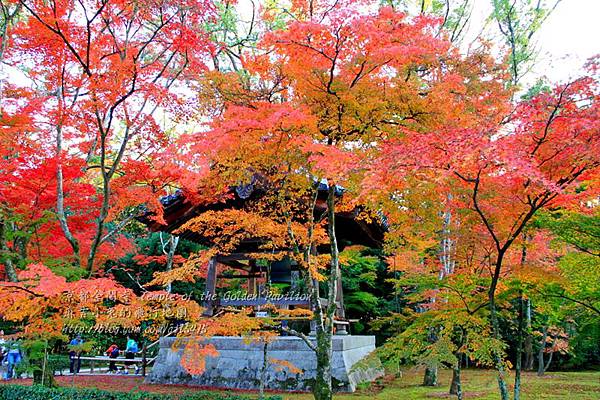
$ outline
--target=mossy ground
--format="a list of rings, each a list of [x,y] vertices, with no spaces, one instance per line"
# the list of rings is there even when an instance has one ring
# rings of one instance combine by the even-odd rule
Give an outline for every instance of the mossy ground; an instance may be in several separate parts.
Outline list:
[[[596,400],[600,399],[600,371],[597,372],[550,372],[544,377],[539,377],[534,373],[525,372],[522,381],[522,400],[541,399]],[[447,398],[457,398],[448,394],[451,376],[451,372],[447,370],[440,371],[438,387],[422,387],[423,372],[418,370],[403,371],[401,377],[393,378],[387,377],[376,383],[353,394],[335,395],[336,400],[401,400]],[[466,370],[462,373],[464,398],[477,399],[492,399],[497,400],[499,397],[495,371],[482,370]],[[308,394],[284,394],[283,398],[287,400],[308,400],[313,398]]]
[[[600,371],[589,371],[587,372],[549,372],[545,377],[539,377],[534,373],[524,372],[522,387],[522,400],[543,399],[600,400]],[[456,398],[447,394],[452,374],[447,370],[440,370],[438,387],[422,387],[423,372],[418,370],[407,370],[397,377],[388,376],[352,394],[337,394],[334,400],[398,400]],[[145,391],[159,393],[182,393],[195,389],[182,385],[157,385],[143,384],[141,377],[127,376],[78,376],[73,381],[71,377],[56,377],[60,386],[94,387],[107,390],[124,391]],[[491,399],[495,400],[499,398],[495,372],[484,370],[464,370],[462,376],[465,399]],[[309,400],[313,398],[311,394],[279,393],[285,400]],[[31,380],[11,381],[10,383],[31,384]],[[258,394],[243,392],[257,398]],[[513,376],[508,376],[507,380],[510,384]]]

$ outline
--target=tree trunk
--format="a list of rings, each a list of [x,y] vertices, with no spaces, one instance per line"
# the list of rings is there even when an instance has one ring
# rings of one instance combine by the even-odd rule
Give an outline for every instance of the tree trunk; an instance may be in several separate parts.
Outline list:
[[[542,337],[538,354],[538,366],[537,375],[539,376],[543,376],[544,374],[544,353],[546,345],[548,327],[544,325],[542,333]]]
[[[57,387],[58,385],[55,380],[54,375],[54,371],[50,368],[48,368],[48,362],[47,353],[45,350],[44,356],[36,361],[36,363],[39,368],[36,368],[33,372],[33,383],[41,385],[48,387]]]
[[[555,344],[557,339],[557,336],[553,336],[552,339],[552,343],[548,359],[545,365],[544,366],[544,370],[543,368],[544,373],[548,370],[552,361],[553,357]]]
[[[59,387],[53,375],[53,371],[47,369],[43,371],[41,370],[33,370],[33,383],[41,385],[48,387]]]
[[[92,240],[87,259],[86,269],[88,274],[88,278],[91,278],[94,272],[94,264],[97,252],[101,242],[102,235],[104,228],[104,223],[108,215],[110,190],[110,185],[109,178],[103,178],[103,199],[100,210],[99,215],[96,219],[96,228],[93,240]],[[101,165],[101,169],[105,169],[105,165]],[[106,175],[104,172],[102,176]]]
[[[426,367],[424,374],[423,382],[423,386],[427,386],[432,387],[437,386],[438,382],[438,365],[432,365]],[[435,328],[431,327],[433,328],[429,328],[428,338],[428,342],[434,344],[438,339],[438,332],[439,328]]]
[[[112,128],[103,126],[98,118],[98,123],[100,143],[100,169],[102,180],[102,189],[101,196],[102,200],[96,220],[96,227],[87,258],[86,268],[88,273],[88,277],[92,276],[94,272],[94,265],[99,248],[106,238],[103,235],[106,220],[108,216],[110,207],[111,183],[113,177],[120,163],[131,134],[129,125],[125,127],[124,136],[116,156],[111,161],[111,165],[107,167],[107,142],[108,132]]]
[[[268,341],[265,337],[265,339],[263,339],[263,364],[261,370],[261,377],[259,385],[259,399],[264,399],[264,391],[266,379],[266,375],[268,363]]]
[[[453,372],[451,384],[449,394],[456,395],[458,400],[462,400],[463,398],[461,379],[461,373],[460,358],[458,358],[457,365],[453,368]]]
[[[518,327],[517,350],[515,368],[514,392],[513,396],[514,400],[520,400],[521,373],[522,365],[523,341],[524,312],[523,296],[521,291],[519,297]]]
[[[14,250],[17,254],[20,260],[26,260],[27,258],[27,247],[29,242],[29,238],[24,236],[22,237],[18,237],[14,238],[13,242],[14,244]]]
[[[550,351],[548,359],[543,369],[544,373],[548,370],[552,360],[554,352],[552,351]]]
[[[2,68],[2,72],[4,72],[4,56],[9,44],[9,40],[7,40],[10,35],[9,28],[18,17],[23,4],[17,3],[14,9],[11,10],[8,4],[3,3],[2,8],[4,21],[0,28],[0,68]],[[0,218],[0,256],[2,259],[0,260],[4,265],[8,281],[14,282],[18,281],[16,269],[11,258],[10,250],[6,242],[5,221]],[[0,101],[3,99],[5,79],[0,79]],[[2,115],[2,110],[0,110],[0,118]]]
[[[174,235],[169,235],[169,238],[167,242],[164,243],[162,233],[161,231],[160,238],[162,247],[162,251],[167,258],[166,266],[165,270],[168,271],[172,270],[174,257],[179,241],[179,237]],[[165,291],[170,294],[172,289],[172,284],[168,283],[165,287]],[[166,249],[168,245],[168,250]]]
[[[493,337],[498,340],[501,340],[501,338],[495,301],[495,292],[499,278],[504,254],[504,251],[500,250],[498,254],[494,273],[488,294],[489,300],[490,317]],[[504,377],[505,371],[501,356],[498,352],[494,352],[493,356],[495,365],[498,372],[497,378],[500,394],[502,400],[509,400],[508,389]]]
[[[76,266],[81,266],[80,249],[79,243],[70,230],[65,210],[64,201],[63,173],[61,157],[62,153],[62,128],[61,123],[59,120],[56,130],[56,148],[57,168],[56,172],[57,184],[57,190],[56,213],[59,224],[64,235],[72,248]],[[59,103],[63,102],[62,92],[56,96]]]
[[[454,272],[455,265],[455,261],[452,256],[455,244],[450,237],[450,228],[452,215],[450,211],[443,212],[442,237],[440,244],[439,260],[441,265],[437,280],[442,280]],[[423,382],[423,386],[437,386],[438,380],[438,367],[427,367],[424,374]],[[438,340],[438,333],[439,327],[430,328],[429,342],[434,343]],[[452,196],[449,193],[447,196],[448,200],[452,200]],[[435,301],[434,297],[431,301]]]
[[[525,359],[524,365],[524,369],[529,371],[533,369],[534,362],[533,349],[533,339],[532,332],[531,303],[530,299],[525,300],[526,308],[526,324],[524,345]]]
[[[2,68],[2,73],[4,73],[4,57],[10,41],[8,39],[10,34],[9,32],[9,28],[19,16],[22,7],[22,3],[17,3],[12,11],[9,6],[12,3],[4,2],[2,4],[3,22],[0,26],[0,68]],[[0,103],[3,99],[5,79],[0,79]],[[0,109],[0,117],[3,115]]]
[[[287,331],[303,339],[311,349],[315,351],[316,357],[316,376],[312,388],[313,397],[317,400],[331,400],[333,395],[331,369],[333,331],[334,325],[333,321],[336,310],[336,301],[337,285],[340,281],[339,254],[335,230],[335,186],[329,182],[329,191],[327,201],[328,235],[330,242],[331,260],[328,281],[327,308],[320,302],[319,283],[308,274],[306,282],[311,295],[310,297],[313,316],[311,323],[311,336],[315,335],[316,345],[311,345],[310,339],[298,332],[291,330]],[[318,192],[316,186],[312,209],[308,217],[308,246],[304,252],[304,260],[308,267],[311,263],[311,257],[316,255],[316,248],[312,242],[312,235],[314,223],[313,212],[316,203]],[[295,241],[292,226],[288,224],[288,228],[291,239]]]
[[[438,368],[436,367],[427,367],[425,370],[423,382],[423,386],[437,386],[438,376]]]
[[[320,314],[320,321],[316,321],[316,341],[317,347],[316,351],[317,367],[315,382],[313,389],[313,394],[316,400],[332,400],[332,389],[331,366],[332,353],[333,321],[336,310],[336,303],[337,285],[340,280],[339,253],[335,229],[335,185],[329,181],[329,191],[327,201],[328,211],[328,234],[330,242],[331,252],[330,274],[328,282],[328,302],[325,315]]]
[[[317,352],[316,350],[317,366],[315,382],[313,388],[313,394],[316,400],[332,400],[331,362],[332,354],[332,333],[317,328],[317,333],[316,337],[317,341]]]
[[[11,282],[17,282],[18,280],[16,269],[13,263],[12,256],[10,249],[6,241],[6,224],[4,220],[0,220],[0,261],[4,264],[5,270],[7,276],[7,280]]]

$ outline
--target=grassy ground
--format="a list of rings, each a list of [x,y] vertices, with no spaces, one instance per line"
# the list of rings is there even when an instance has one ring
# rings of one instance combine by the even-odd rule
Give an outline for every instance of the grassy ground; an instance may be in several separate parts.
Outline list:
[[[600,399],[600,372],[552,372],[543,377],[538,377],[533,373],[525,373],[523,377],[522,392],[522,400],[541,399],[596,400]],[[402,377],[394,378],[388,377],[376,383],[353,394],[336,395],[335,400],[396,400],[456,398],[447,394],[450,380],[450,372],[445,370],[440,371],[439,387],[427,388],[420,386],[423,375],[421,371],[412,370],[403,372]],[[57,377],[61,386],[95,387],[106,390],[125,391],[144,391],[166,393],[181,393],[192,390],[189,386],[153,385],[143,384],[141,377],[127,376],[98,376],[78,376],[73,379],[69,376]],[[463,374],[463,387],[465,398],[480,399],[499,399],[496,379],[494,371],[474,370],[465,370]],[[311,394],[296,394],[282,393],[283,398],[287,400],[309,400],[313,398]],[[30,384],[31,380],[16,380],[11,383]]]
[[[560,373],[549,373],[544,377],[539,377],[534,373],[525,373],[522,379],[522,400],[543,399],[596,400],[600,399],[600,372],[562,372]],[[401,400],[447,398],[457,398],[448,394],[451,372],[446,370],[440,371],[439,386],[431,388],[421,386],[423,375],[421,371],[412,370],[403,373],[402,377],[383,383],[382,387],[375,386],[352,395],[340,395],[335,397],[341,400]],[[478,399],[499,399],[496,377],[494,371],[477,370],[467,370],[462,373],[464,397]],[[284,395],[284,399],[295,400],[307,400],[313,397],[306,395]]]

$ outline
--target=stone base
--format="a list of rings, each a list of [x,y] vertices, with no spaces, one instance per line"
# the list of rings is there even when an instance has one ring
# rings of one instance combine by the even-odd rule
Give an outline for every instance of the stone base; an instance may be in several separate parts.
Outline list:
[[[185,384],[233,389],[259,389],[263,359],[263,347],[261,343],[254,342],[248,343],[248,339],[237,337],[219,337],[207,338],[203,343],[213,345],[220,354],[216,357],[206,356],[205,372],[199,375],[192,375],[180,365],[180,361],[188,339],[161,338],[159,352],[152,369],[145,382],[161,384]],[[289,337],[278,337],[269,343],[267,357],[269,361],[265,376],[265,389],[288,391],[310,391],[316,375],[316,355],[301,338]],[[353,392],[359,383],[371,381],[383,375],[383,368],[376,357],[365,365],[360,364],[353,368],[356,363],[375,350],[375,336],[351,336],[334,336],[332,364],[333,387],[335,391]]]

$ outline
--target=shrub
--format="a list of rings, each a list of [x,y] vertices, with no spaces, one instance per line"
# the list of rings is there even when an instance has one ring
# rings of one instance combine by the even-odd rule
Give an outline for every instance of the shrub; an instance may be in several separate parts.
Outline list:
[[[11,385],[0,385],[0,400],[15,400],[19,399],[36,400],[250,400],[251,396],[241,395],[237,395],[225,392],[196,391],[184,394],[158,394],[146,392],[128,392],[130,393],[107,391],[95,389],[69,388],[49,388],[38,385],[31,386]],[[282,400],[281,396],[268,396],[266,400]]]

